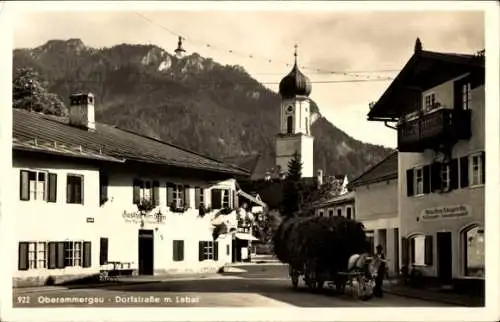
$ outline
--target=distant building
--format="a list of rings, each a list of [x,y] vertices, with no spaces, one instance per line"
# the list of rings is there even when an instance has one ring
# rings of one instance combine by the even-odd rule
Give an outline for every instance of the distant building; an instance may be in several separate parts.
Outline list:
[[[316,216],[325,217],[341,216],[345,217],[349,219],[355,219],[355,193],[351,191],[344,194],[335,196],[329,199],[317,202],[314,206],[314,212]]]
[[[238,191],[236,179],[248,177],[248,172],[207,157],[161,141],[136,134],[116,127],[94,122],[94,97],[90,94],[72,95],[69,110],[69,119],[43,115],[22,110],[13,109],[13,174],[15,178],[13,189],[19,193],[15,203],[18,246],[15,251],[16,265],[13,278],[14,286],[55,283],[97,275],[108,264],[127,272],[148,275],[169,272],[181,272],[214,271],[232,260],[232,233],[225,233],[213,239],[213,227],[215,214],[222,208],[238,209]]]
[[[397,122],[399,161],[398,167],[399,185],[398,189],[402,261],[403,265],[412,265],[427,277],[435,279],[441,284],[467,288],[478,287],[484,291],[485,263],[484,259],[485,171],[485,122],[484,51],[474,55],[441,53],[423,50],[421,41],[417,39],[413,55],[390,86],[370,110],[368,116],[371,121]]]
[[[374,253],[377,245],[381,245],[388,262],[387,267],[391,276],[399,275],[399,227],[398,202],[398,153],[395,152],[370,168],[350,183],[348,187],[355,192],[355,204],[356,220],[364,224],[367,236],[371,246],[370,251]]]

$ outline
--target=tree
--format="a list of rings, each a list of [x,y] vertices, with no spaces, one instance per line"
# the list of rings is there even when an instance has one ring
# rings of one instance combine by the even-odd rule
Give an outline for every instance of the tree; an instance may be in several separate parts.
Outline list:
[[[13,79],[13,108],[23,109],[51,115],[66,116],[68,113],[67,109],[63,103],[56,94],[48,92],[40,80],[37,73],[33,70],[29,68],[16,69]]]
[[[276,210],[266,210],[266,212],[261,214],[257,214],[257,219],[254,226],[256,228],[256,232],[257,236],[263,244],[270,244],[275,233],[279,227],[282,221],[281,214]]]
[[[292,159],[289,161],[288,168],[288,172],[285,181],[283,191],[283,217],[291,217],[300,211],[303,201],[303,195],[304,189],[302,179],[302,173],[301,175],[302,168],[301,155],[295,152]]]

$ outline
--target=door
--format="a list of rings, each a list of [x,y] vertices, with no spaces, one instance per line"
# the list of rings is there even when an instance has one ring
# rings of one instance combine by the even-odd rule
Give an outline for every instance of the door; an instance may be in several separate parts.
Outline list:
[[[438,258],[437,269],[438,279],[440,283],[445,284],[450,284],[452,280],[452,236],[451,232],[437,232],[437,260]]]
[[[153,230],[139,230],[139,238],[138,240],[139,244],[138,250],[139,264],[138,266],[140,275],[153,275],[154,261],[154,239]]]

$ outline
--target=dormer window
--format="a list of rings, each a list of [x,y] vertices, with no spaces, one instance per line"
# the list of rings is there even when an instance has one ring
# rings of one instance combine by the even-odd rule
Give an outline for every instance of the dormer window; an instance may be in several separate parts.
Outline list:
[[[287,119],[287,132],[288,134],[292,134],[293,132],[293,118],[292,116],[288,116]]]

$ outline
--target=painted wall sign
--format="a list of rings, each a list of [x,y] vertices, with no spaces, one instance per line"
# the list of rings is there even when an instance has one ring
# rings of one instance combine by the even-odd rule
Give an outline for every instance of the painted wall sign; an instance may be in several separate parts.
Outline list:
[[[94,218],[92,217],[87,217],[86,220],[87,223],[94,223]]]
[[[166,216],[158,212],[159,213],[155,213],[145,216],[144,216],[139,212],[133,212],[127,213],[129,212],[124,211],[122,215],[122,216],[126,222],[141,223],[142,221],[145,223],[149,223],[164,224],[166,219]]]
[[[425,221],[425,220],[450,219],[454,219],[462,217],[471,216],[471,210],[470,206],[466,205],[457,205],[455,206],[446,206],[430,208],[424,209],[421,214],[420,219]]]

